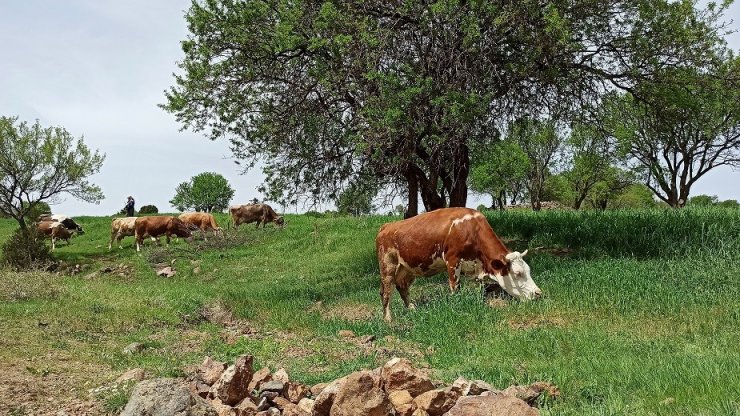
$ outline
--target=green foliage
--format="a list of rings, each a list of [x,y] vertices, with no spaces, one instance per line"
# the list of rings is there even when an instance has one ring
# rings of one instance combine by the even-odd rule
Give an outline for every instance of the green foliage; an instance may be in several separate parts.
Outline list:
[[[204,172],[192,177],[190,181],[179,184],[176,189],[176,193],[170,204],[180,211],[191,210],[209,212],[221,212],[227,208],[235,192],[226,179],[220,174],[209,172]]]
[[[46,236],[39,232],[36,227],[29,227],[27,228],[19,228],[13,232],[9,238],[4,243],[2,247],[3,263],[7,266],[15,270],[22,270],[43,269],[55,262],[50,248],[45,242]]]
[[[707,207],[718,204],[718,197],[715,195],[710,196],[708,195],[699,195],[689,198],[687,205],[688,206],[703,207]]]
[[[377,193],[377,191],[360,185],[352,184],[340,193],[335,202],[339,214],[358,216],[363,215],[367,215],[371,213],[376,209],[372,202]]]
[[[15,219],[22,228],[26,228],[26,220],[30,218],[29,214],[38,212],[40,202],[56,202],[63,193],[87,202],[98,203],[104,196],[99,187],[90,183],[88,178],[99,171],[105,158],[104,155],[87,147],[81,139],[76,139],[62,127],[42,127],[38,121],[32,126],[25,122],[18,123],[18,119],[13,117],[0,117],[0,213]]]
[[[509,140],[503,140],[480,146],[473,149],[472,167],[470,177],[470,188],[478,193],[491,195],[497,208],[503,208],[506,204],[506,199],[512,200],[522,193],[530,164],[526,154],[518,144]]]
[[[552,170],[557,161],[557,157],[564,141],[553,120],[541,120],[526,118],[515,121],[510,134],[510,140],[519,145],[528,161],[526,175],[526,185],[532,209],[539,212],[541,203],[545,196],[545,184],[548,177],[552,174]]]
[[[644,209],[657,207],[656,201],[651,190],[646,186],[642,184],[631,184],[615,196],[610,204],[610,208],[619,209]]]
[[[144,215],[145,214],[156,214],[159,212],[157,207],[154,205],[145,205],[140,208],[139,213],[140,214]]]
[[[717,206],[725,208],[733,208],[735,209],[740,208],[740,203],[736,200],[724,200],[718,203],[717,202]]]

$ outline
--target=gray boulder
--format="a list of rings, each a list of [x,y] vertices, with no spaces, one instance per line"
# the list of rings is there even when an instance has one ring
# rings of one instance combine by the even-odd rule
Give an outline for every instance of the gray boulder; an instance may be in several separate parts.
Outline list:
[[[205,400],[192,394],[185,382],[177,379],[162,378],[142,381],[135,386],[129,401],[120,416],[217,416],[216,410]]]

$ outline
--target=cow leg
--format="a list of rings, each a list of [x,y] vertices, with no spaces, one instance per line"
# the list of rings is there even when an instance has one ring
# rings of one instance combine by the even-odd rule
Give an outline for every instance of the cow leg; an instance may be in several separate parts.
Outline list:
[[[455,293],[458,289],[459,282],[460,278],[459,258],[455,255],[450,254],[446,254],[445,257],[447,265],[448,277],[448,281],[451,293]]]
[[[51,242],[52,240],[52,251],[56,250],[55,249],[55,240],[56,240],[54,236],[52,234]]]
[[[111,236],[109,244],[109,250],[113,249],[112,248],[113,241],[114,241],[118,234],[117,232],[111,232]]]
[[[410,301],[409,296],[409,290],[410,286],[414,279],[409,273],[399,272],[396,276],[396,287],[405,305],[408,309],[415,310],[415,305]]]
[[[135,239],[136,251],[139,252],[141,251],[141,246],[143,242],[143,236],[136,233],[135,235]]]
[[[381,285],[380,294],[383,306],[384,316],[384,320],[389,323],[392,321],[390,306],[391,299],[397,275],[399,265],[398,262],[398,256],[396,252],[384,253],[380,252],[378,256],[381,275]]]

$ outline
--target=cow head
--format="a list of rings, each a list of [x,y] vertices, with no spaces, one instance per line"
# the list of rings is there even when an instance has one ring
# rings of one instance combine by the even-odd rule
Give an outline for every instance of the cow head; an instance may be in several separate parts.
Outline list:
[[[519,299],[528,300],[540,297],[542,292],[531,277],[530,268],[523,258],[527,253],[526,249],[524,253],[514,252],[508,253],[503,259],[494,259],[491,265],[495,272],[493,277],[506,292]]]
[[[282,227],[285,225],[285,221],[283,216],[277,216],[274,221],[275,224],[281,227]]]
[[[176,235],[177,237],[182,238],[189,242],[193,242],[192,232],[188,224],[176,218],[173,218],[174,227],[172,233]]]

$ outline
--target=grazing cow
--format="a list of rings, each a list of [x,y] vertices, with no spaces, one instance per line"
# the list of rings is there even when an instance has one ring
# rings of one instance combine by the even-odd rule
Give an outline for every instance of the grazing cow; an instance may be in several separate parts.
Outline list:
[[[206,231],[212,231],[214,236],[221,235],[223,238],[223,232],[221,227],[219,227],[213,215],[209,213],[199,212],[189,212],[180,214],[178,218],[182,221],[189,225],[191,225],[195,228],[200,229],[203,235],[204,240],[206,240]]]
[[[55,246],[56,240],[60,239],[65,240],[69,245],[69,241],[75,231],[66,228],[62,222],[48,221],[42,221],[37,224],[38,230],[42,233],[46,235],[51,237],[52,245],[52,251],[55,250]]]
[[[184,238],[188,241],[192,241],[192,235],[188,226],[178,218],[171,216],[144,216],[135,218],[135,238],[137,251],[139,251],[145,237],[149,236],[155,239],[162,235],[166,235],[166,242],[169,246],[171,236],[174,235],[178,237]]]
[[[234,226],[237,230],[240,224],[247,224],[255,222],[258,229],[261,223],[264,229],[267,222],[272,222],[279,226],[284,226],[284,218],[276,213],[268,204],[248,204],[246,205],[229,206],[229,212]]]
[[[122,248],[121,242],[124,237],[129,236],[135,236],[135,223],[136,217],[125,217],[123,218],[113,218],[111,225],[111,238],[109,244],[109,251],[112,247],[113,240],[118,240],[119,249],[123,249]],[[152,237],[152,241],[159,241],[155,239],[157,238]]]
[[[65,215],[61,214],[42,214],[39,218],[39,222],[49,221],[62,223],[67,229],[71,231],[75,231],[79,234],[84,234],[84,229],[71,218]]]
[[[483,214],[475,210],[466,208],[443,208],[404,220],[382,225],[376,239],[376,248],[381,274],[381,293],[385,320],[391,322],[390,303],[393,287],[398,290],[406,307],[414,309],[414,305],[409,300],[409,287],[417,276],[428,276],[447,271],[451,291],[456,292],[461,274],[476,276],[479,280],[494,279],[508,294],[521,299],[531,299],[541,295],[541,291],[532,279],[529,267],[523,259],[525,254],[508,250],[494,232]]]

